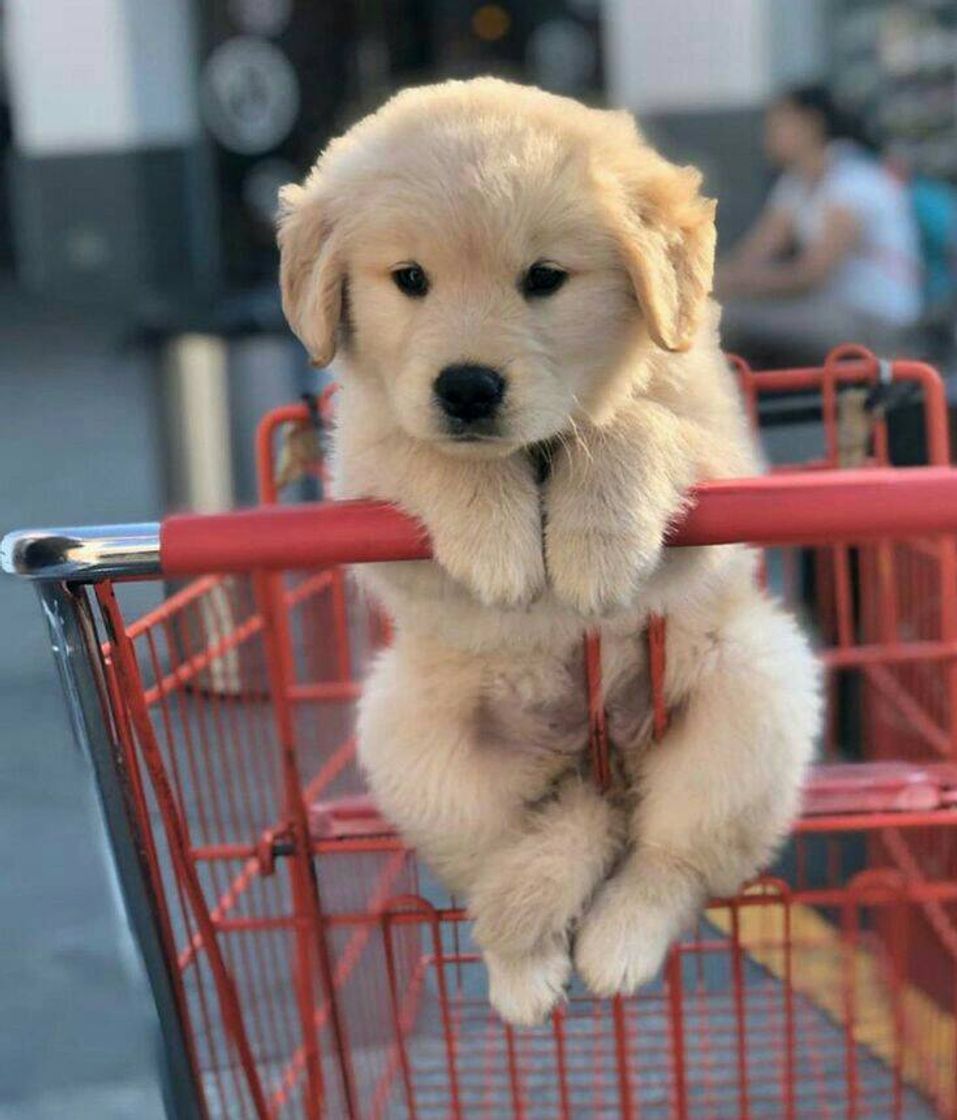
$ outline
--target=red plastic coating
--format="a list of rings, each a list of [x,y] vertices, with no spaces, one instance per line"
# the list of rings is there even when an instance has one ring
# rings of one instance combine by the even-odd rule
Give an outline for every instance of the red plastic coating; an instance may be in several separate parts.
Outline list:
[[[612,1002],[592,998],[576,985],[546,1025],[528,1032],[504,1026],[483,998],[482,962],[467,936],[468,913],[455,897],[421,896],[420,865],[361,790],[349,717],[369,651],[383,644],[383,621],[361,601],[346,603],[344,563],[427,555],[425,533],[390,507],[354,503],[170,520],[162,530],[168,571],[244,571],[246,579],[205,575],[133,625],[125,621],[108,582],[96,587],[108,641],[102,659],[110,710],[131,782],[131,804],[165,933],[167,963],[176,976],[190,1052],[208,1115],[372,1120],[520,1116],[692,1117],[907,1116],[913,1109],[957,1119],[957,872],[957,483],[950,469],[889,472],[886,424],[875,416],[865,472],[840,474],[839,388],[893,379],[921,385],[928,460],[938,469],[949,465],[947,408],[941,379],[919,362],[881,366],[873,355],[845,346],[822,368],[761,373],[735,362],[752,419],[765,392],[806,391],[820,396],[826,457],[788,468],[788,476],[702,486],[695,511],[674,533],[677,544],[740,540],[811,543],[807,556],[783,549],[780,586],[796,595],[813,586],[808,607],[825,670],[830,711],[822,754],[833,763],[853,743],[862,760],[814,767],[782,878],[764,877],[733,899],[714,900],[710,920],[687,932],[673,948],[662,984]],[[262,497],[276,500],[279,431],[311,419],[306,407],[270,413],[259,430]],[[588,701],[595,773],[609,772],[598,637],[587,643]],[[648,620],[648,650],[657,735],[665,732],[665,620]],[[311,568],[305,578],[285,581],[281,568]]]
[[[695,490],[693,508],[671,534],[669,544],[682,546],[746,542],[776,544],[873,539],[888,535],[897,539],[931,533],[957,531],[957,469],[946,467],[799,472],[703,484]],[[169,517],[161,525],[161,562],[165,576],[256,570],[294,570],[340,564],[427,558],[431,553],[424,527],[388,504],[354,501],[266,507],[211,515],[182,514]]]

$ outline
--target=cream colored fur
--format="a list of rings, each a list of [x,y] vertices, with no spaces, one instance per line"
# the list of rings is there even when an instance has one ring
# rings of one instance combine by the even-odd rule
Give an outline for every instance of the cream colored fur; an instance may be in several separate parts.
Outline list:
[[[574,966],[597,994],[632,991],[656,974],[670,942],[695,915],[708,894],[730,894],[765,863],[789,827],[819,721],[818,673],[795,622],[755,586],[753,555],[741,547],[665,551],[664,536],[696,480],[753,474],[760,466],[717,336],[718,309],[708,301],[714,250],[714,204],[700,197],[698,172],[669,164],[646,144],[628,114],[597,111],[533,89],[482,78],[405,91],[329,146],[303,185],[285,189],[280,230],[284,305],[290,322],[317,362],[342,359],[334,470],[337,496],[391,500],[423,521],[433,541],[435,561],[384,565],[358,572],[396,619],[395,642],[374,665],[359,709],[359,754],[377,801],[451,888],[467,898],[489,969],[491,1000],[507,1021],[537,1023],[555,1006]],[[449,442],[431,392],[441,368],[464,360],[500,368],[508,379],[501,439],[463,445]],[[602,634],[603,668],[616,779],[611,793],[600,796],[587,773],[583,635],[597,625]],[[673,715],[665,740],[653,744],[643,626],[651,611],[668,617],[666,693]],[[539,258],[557,262],[571,276],[549,299],[524,299],[517,278]],[[390,272],[415,260],[432,281],[427,297],[415,301],[397,291]],[[528,447],[550,448],[551,475],[539,485]]]

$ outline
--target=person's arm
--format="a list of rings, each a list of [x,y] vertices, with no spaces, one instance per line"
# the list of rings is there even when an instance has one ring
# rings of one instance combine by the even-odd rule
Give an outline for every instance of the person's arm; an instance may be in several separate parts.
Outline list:
[[[773,205],[765,210],[749,232],[731,254],[730,261],[739,266],[757,266],[769,263],[778,257],[793,243],[794,229],[791,213]]]
[[[787,295],[803,293],[821,287],[827,278],[844,259],[857,242],[860,232],[856,217],[848,208],[833,206],[826,211],[820,236],[805,248],[794,260],[785,262],[769,262],[756,264],[738,276],[737,291],[755,295]]]
[[[751,229],[728,256],[718,264],[715,277],[715,289],[719,297],[742,291],[747,286],[750,275],[756,270],[764,268],[785,252],[793,242],[794,228],[790,212],[772,203],[759,217]]]

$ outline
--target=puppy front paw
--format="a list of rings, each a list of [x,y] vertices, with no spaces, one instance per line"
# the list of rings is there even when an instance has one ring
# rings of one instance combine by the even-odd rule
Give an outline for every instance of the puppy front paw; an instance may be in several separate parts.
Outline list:
[[[629,995],[652,980],[660,970],[672,941],[679,932],[686,916],[683,906],[679,911],[654,891],[645,889],[625,873],[608,881],[602,888],[578,930],[574,952],[575,966],[584,983],[595,996]]]
[[[615,531],[595,528],[579,531],[548,528],[546,556],[549,580],[556,595],[580,614],[589,617],[609,615],[633,606],[643,583],[657,565],[662,551],[663,534],[652,534],[646,539]]]
[[[445,530],[431,529],[435,559],[451,577],[466,587],[486,606],[520,606],[530,602],[543,591],[545,584],[545,564],[538,527],[521,524],[497,523],[495,519],[476,519]]]
[[[502,1019],[513,1026],[530,1027],[542,1024],[565,997],[565,989],[570,979],[572,968],[569,952],[564,939],[555,938],[532,952],[513,957],[487,952],[485,956],[489,979],[489,1000]]]

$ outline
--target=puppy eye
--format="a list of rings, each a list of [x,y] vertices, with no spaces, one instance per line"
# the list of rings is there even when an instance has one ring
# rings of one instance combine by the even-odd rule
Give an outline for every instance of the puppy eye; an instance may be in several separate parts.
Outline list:
[[[529,297],[543,297],[553,294],[564,284],[568,277],[568,273],[556,266],[542,262],[535,262],[526,272],[521,283],[523,293]]]
[[[392,272],[392,279],[401,292],[410,297],[417,298],[425,296],[428,290],[428,280],[424,270],[418,264],[414,263],[397,269]]]

